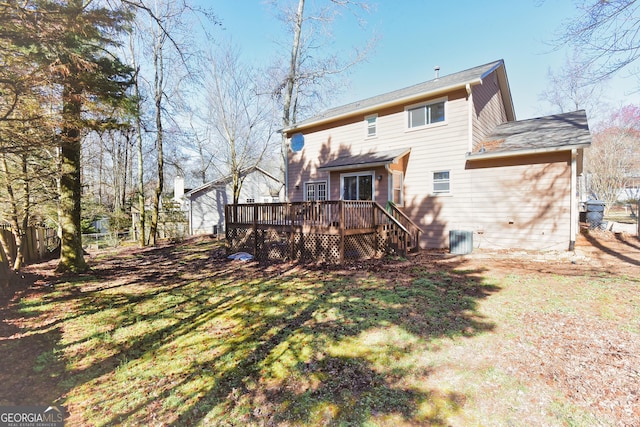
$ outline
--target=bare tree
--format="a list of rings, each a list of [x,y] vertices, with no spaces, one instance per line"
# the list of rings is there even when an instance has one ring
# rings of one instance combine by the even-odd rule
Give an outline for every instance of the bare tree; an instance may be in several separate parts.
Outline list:
[[[136,71],[133,82],[134,94],[134,99],[137,105],[136,109],[137,113],[135,118],[136,140],[137,170],[137,185],[138,199],[139,221],[138,227],[139,231],[138,242],[139,247],[144,247],[146,243],[145,232],[146,214],[144,184],[144,163],[143,140],[143,130],[141,114],[141,107],[142,103],[141,96],[139,76],[139,67],[135,62],[135,54],[133,44],[130,44],[133,59]]]
[[[592,146],[587,152],[586,163],[586,169],[588,173],[588,187],[592,194],[598,199],[605,202],[607,211],[616,202],[620,193],[627,185],[632,177],[640,171],[640,108],[636,106],[627,106],[616,112],[608,122],[598,131],[594,134]]]
[[[360,24],[364,22],[358,15],[358,11],[370,12],[371,7],[370,3],[347,0],[330,0],[320,3],[319,9],[307,10],[305,0],[297,0],[297,4],[293,2],[286,2],[283,7],[279,1],[279,17],[292,37],[286,70],[281,75],[279,85],[274,92],[282,103],[282,121],[285,128],[297,121],[299,113],[310,103],[320,100],[330,85],[331,79],[343,74],[355,65],[365,60],[376,43],[375,37],[362,49],[355,47],[347,54],[326,49],[332,37],[332,26],[337,18],[344,12],[353,13]],[[304,96],[308,99],[299,99]]]
[[[137,28],[142,40],[143,47],[142,52],[149,55],[151,61],[150,72],[151,76],[147,81],[150,87],[150,97],[153,103],[156,158],[157,165],[156,174],[156,184],[153,193],[151,218],[149,228],[149,245],[156,244],[162,194],[164,189],[166,123],[169,115],[167,110],[171,103],[171,98],[180,98],[172,95],[180,85],[180,80],[189,74],[187,68],[187,58],[181,37],[187,34],[184,23],[184,15],[192,10],[185,1],[154,0],[149,6],[145,1],[134,1],[128,2],[144,12],[137,21]],[[140,86],[137,87],[137,94],[140,101]],[[143,68],[142,75],[147,70]],[[141,211],[141,218],[145,214]]]
[[[598,112],[602,112],[603,108],[603,101],[604,83],[599,81],[595,82],[591,79],[589,66],[581,63],[575,52],[571,58],[567,57],[562,67],[555,71],[548,69],[548,88],[539,95],[539,99],[552,105],[553,113],[562,113],[584,109],[591,115],[596,116]]]
[[[558,45],[571,45],[575,47],[585,65],[590,67],[592,80],[603,80],[615,73],[636,63],[640,56],[640,3],[635,0],[583,0],[578,5],[580,13],[577,18],[565,24],[562,29],[560,38],[556,41]],[[631,72],[637,75],[639,71],[635,70]]]
[[[370,3],[347,0],[327,0],[318,10],[307,11],[305,0],[297,0],[297,4],[291,1],[281,8],[279,18],[284,23],[292,38],[286,69],[275,67],[276,77],[280,83],[274,92],[281,103],[282,119],[282,127],[287,128],[297,121],[299,113],[311,104],[322,105],[322,94],[330,88],[332,78],[343,74],[353,66],[365,59],[375,44],[375,38],[361,50],[354,47],[351,55],[341,55],[336,52],[328,52],[324,55],[317,55],[322,46],[326,47],[331,39],[331,26],[341,12],[349,11],[357,16],[357,11],[370,11],[371,7]],[[281,144],[285,181],[288,181],[286,165],[288,156],[288,149],[284,135]],[[288,188],[285,193],[288,199]]]
[[[201,122],[193,110],[189,115],[189,136],[185,147],[190,156],[196,155],[195,163],[192,167],[191,175],[201,184],[205,184],[210,180],[212,173],[220,174],[220,171],[215,169],[216,163],[216,146],[213,142],[215,138],[212,136],[213,126],[206,116]],[[187,174],[183,170],[184,176]]]
[[[245,171],[262,163],[267,152],[272,146],[272,138],[275,133],[276,108],[268,92],[263,89],[264,82],[260,76],[261,72],[240,62],[238,52],[230,47],[223,49],[209,60],[209,72],[205,77],[205,87],[207,95],[206,104],[212,129],[212,137],[218,148],[214,155],[219,176],[232,176],[233,203],[238,203],[241,190],[245,176]]]

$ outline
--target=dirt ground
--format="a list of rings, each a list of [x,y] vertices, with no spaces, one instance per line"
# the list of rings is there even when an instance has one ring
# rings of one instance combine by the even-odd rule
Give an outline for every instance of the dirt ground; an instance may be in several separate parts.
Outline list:
[[[612,322],[592,317],[586,318],[582,315],[558,312],[541,315],[526,313],[524,323],[531,327],[513,342],[508,344],[507,359],[499,361],[508,370],[526,378],[535,377],[562,391],[569,400],[618,425],[627,426],[640,426],[640,335],[634,331],[620,331]],[[492,276],[506,275],[515,272],[542,276],[551,288],[564,276],[599,277],[618,277],[627,284],[632,284],[629,299],[636,298],[640,283],[640,239],[634,235],[601,231],[591,231],[578,237],[575,251],[543,253],[516,251],[480,252],[466,256],[465,267],[480,268],[489,264]],[[629,321],[635,330],[639,327],[637,306],[634,320]],[[615,313],[616,307],[603,308]],[[627,300],[619,305],[628,307]]]
[[[595,404],[601,412],[619,421],[619,425],[628,425],[627,420],[640,420],[640,341],[635,333],[624,334],[608,329],[606,324],[594,325],[579,318],[550,316],[531,322],[547,331],[542,339],[533,329],[530,334],[543,342],[534,343],[538,353],[527,353],[512,368],[524,375],[537,375],[553,383],[578,403]],[[612,274],[637,282],[640,277],[640,240],[635,236],[605,232],[591,232],[580,236],[574,251],[545,253],[510,250],[506,251],[475,251],[470,255],[454,256],[444,251],[422,251],[409,257],[413,266],[427,266],[431,268],[438,264],[456,263],[457,268],[489,268],[493,276],[505,276],[515,271],[522,273],[548,274],[548,281],[566,275]],[[30,292],[37,292],[44,284],[61,279],[54,276],[55,260],[27,266],[21,274],[14,276],[10,288],[0,296],[0,320],[18,317],[17,304],[21,297]],[[14,391],[12,402],[0,395],[0,404],[18,404],[21,397],[38,396],[41,401],[52,401],[56,396],[48,396],[49,388],[34,389],[27,386],[25,379],[11,379],[17,365],[25,364],[23,371],[28,371],[34,362],[32,355],[39,354],[44,347],[52,344],[33,338],[33,348],[21,347],[11,368],[6,363],[0,364],[0,379]],[[110,262],[108,257],[95,267],[94,273],[102,277],[110,274],[126,281],[126,275],[140,275],[140,259],[126,255],[144,250],[131,247],[119,249],[116,262]],[[398,271],[398,264],[385,260],[374,260],[369,262],[337,267],[326,267],[330,269],[370,269],[383,276],[393,277]],[[151,278],[166,275],[166,263],[145,262],[144,275]],[[13,325],[0,321],[0,341],[10,339],[16,332]],[[153,257],[171,252],[171,244],[145,250]],[[222,251],[212,255],[209,261],[224,263],[224,255]],[[265,274],[262,268],[250,268],[246,274]],[[575,340],[576,334],[587,339]],[[589,329],[596,329],[599,333],[589,333]],[[286,268],[275,265],[269,269]],[[95,254],[88,256],[90,263]]]

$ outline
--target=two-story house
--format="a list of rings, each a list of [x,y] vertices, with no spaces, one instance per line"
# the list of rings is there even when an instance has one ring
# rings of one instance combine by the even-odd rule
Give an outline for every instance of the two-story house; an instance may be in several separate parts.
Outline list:
[[[515,121],[515,113],[504,62],[500,60],[402,89],[331,109],[322,114],[297,123],[284,130],[290,144],[286,177],[289,201],[318,200],[372,200],[384,206],[391,200],[423,230],[419,246],[426,248],[449,247],[450,231],[463,231],[472,238],[474,247],[493,248],[517,248],[541,250],[566,250],[572,248],[578,232],[578,178],[582,171],[583,150],[592,143],[585,112],[581,111],[520,121]]]

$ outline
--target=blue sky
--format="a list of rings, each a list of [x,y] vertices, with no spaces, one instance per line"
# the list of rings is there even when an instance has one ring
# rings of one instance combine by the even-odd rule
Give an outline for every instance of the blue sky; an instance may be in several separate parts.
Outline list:
[[[552,113],[551,106],[539,100],[539,95],[546,87],[548,69],[558,70],[564,63],[568,50],[554,51],[550,43],[568,20],[578,13],[573,0],[464,0],[439,1],[419,0],[377,0],[375,10],[364,16],[368,23],[364,31],[375,32],[379,38],[377,46],[365,62],[358,64],[348,75],[349,83],[342,93],[336,95],[330,106],[336,106],[432,79],[434,66],[440,66],[440,74],[445,75],[504,58],[518,120]],[[214,34],[221,38],[231,38],[240,49],[244,59],[257,65],[270,63],[277,55],[285,51],[277,42],[290,43],[280,23],[273,15],[273,9],[262,0],[221,0],[207,2],[223,24]],[[362,47],[368,37],[348,13],[336,20],[335,37],[330,46],[335,51],[348,53],[353,46]],[[603,100],[613,107],[631,103],[640,104],[640,93],[630,94],[638,83],[632,78],[624,78],[624,72],[608,84],[607,99]]]

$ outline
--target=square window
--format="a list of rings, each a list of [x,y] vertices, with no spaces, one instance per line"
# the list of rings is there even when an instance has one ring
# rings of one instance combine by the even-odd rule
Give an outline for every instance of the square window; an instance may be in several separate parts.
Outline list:
[[[444,106],[444,102],[440,102],[440,103],[430,105],[429,107],[430,113],[430,123],[432,123],[443,122],[445,117]]]
[[[364,173],[341,174],[342,200],[373,200],[374,196],[374,176],[373,172],[362,172]]]
[[[413,128],[427,125],[426,116],[426,110],[424,106],[423,106],[409,110],[409,128]]]

